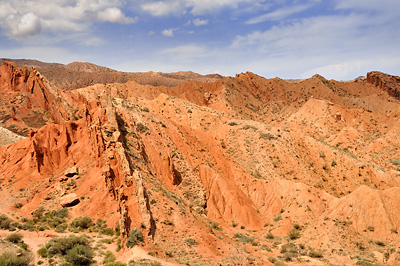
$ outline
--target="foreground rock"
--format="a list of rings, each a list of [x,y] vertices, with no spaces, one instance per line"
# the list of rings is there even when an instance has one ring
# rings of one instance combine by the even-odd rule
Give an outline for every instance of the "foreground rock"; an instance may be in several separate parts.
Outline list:
[[[80,200],[75,193],[72,193],[62,197],[60,200],[60,204],[63,208],[75,206],[75,205],[79,204]]]

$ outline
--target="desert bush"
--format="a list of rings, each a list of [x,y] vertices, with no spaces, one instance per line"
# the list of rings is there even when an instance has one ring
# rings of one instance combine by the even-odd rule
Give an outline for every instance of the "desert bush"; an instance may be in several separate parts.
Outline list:
[[[42,218],[43,215],[45,210],[44,209],[42,206],[40,207],[33,212],[32,215],[34,218],[34,220],[38,220]]]
[[[273,140],[277,138],[273,135],[269,133],[260,133],[260,138],[268,140]]]
[[[126,264],[122,262],[118,261],[113,261],[115,262],[110,262],[103,265],[107,266],[126,266]]]
[[[0,256],[0,266],[28,266],[33,259],[33,257],[31,253],[27,252],[24,253],[20,256],[16,256],[18,255],[14,252],[6,251],[7,252],[3,252]]]
[[[100,233],[105,235],[112,236],[114,235],[114,230],[111,228],[102,228],[100,231]]]
[[[147,126],[140,122],[138,122],[136,126],[137,126],[137,130],[142,133],[148,131],[149,129]]]
[[[266,240],[267,239],[271,239],[271,240],[275,238],[275,237],[271,232],[267,232],[269,233],[265,235]]]
[[[294,240],[300,238],[300,231],[297,229],[293,228],[289,233],[288,235],[289,239]]]
[[[23,207],[23,203],[19,202],[15,204],[14,207],[18,209],[19,209]]]
[[[70,225],[70,231],[74,229],[81,231],[82,231],[89,228],[94,225],[94,224],[91,218],[87,216],[82,216],[84,217],[79,217],[72,221]]]
[[[376,245],[384,247],[385,246],[387,245],[382,241],[378,240],[376,240],[375,243]]]
[[[103,264],[114,262],[116,259],[115,255],[112,253],[114,252],[108,251],[105,254],[104,261],[103,259]]]
[[[254,238],[254,237],[249,236],[239,233],[235,233],[233,237],[240,241],[241,242],[245,244],[247,243],[251,243],[251,244],[255,243]]]
[[[1,215],[0,216],[0,229],[3,229],[8,230],[10,227],[12,220],[9,218],[4,214],[3,214]]]
[[[135,228],[136,229],[132,229],[128,238],[127,239],[126,246],[128,247],[132,247],[139,243],[143,243],[144,242],[144,238],[142,234],[142,231]]]
[[[50,240],[50,241],[46,243],[45,247],[49,256],[50,257],[51,257],[57,254],[62,255],[64,255],[71,249],[75,246],[79,245],[88,246],[89,244],[89,240],[84,236],[77,236],[71,235],[68,237],[58,238],[54,238]]]
[[[147,259],[141,259],[137,261],[132,260],[130,261],[129,262],[129,266],[161,266],[162,264],[160,262]]]
[[[38,255],[42,257],[42,258],[46,258],[48,257],[47,250],[45,247],[40,248],[37,252],[38,254]]]
[[[18,222],[11,222],[10,226],[15,228],[22,229],[22,225]]]
[[[195,239],[191,238],[186,238],[184,242],[189,246],[190,246],[190,247],[194,245],[198,245],[199,244]]]
[[[323,257],[323,253],[321,251],[311,250],[309,252],[309,257],[316,258],[321,258]]]
[[[209,227],[212,229],[217,230],[222,230],[220,227],[219,223],[217,222],[213,222],[215,221],[211,222]]]
[[[55,231],[59,233],[64,233],[68,226],[66,225],[68,224],[62,223],[64,224],[60,224],[56,226]]]
[[[17,244],[18,243],[22,240],[23,236],[19,233],[13,233],[9,235],[5,238],[5,239],[10,242]]]
[[[21,228],[24,230],[33,231],[35,228],[34,224],[33,226],[33,221],[29,220],[29,221],[23,224]]]
[[[77,245],[72,248],[72,249],[68,250],[64,258],[68,262],[72,265],[75,266],[90,265],[94,256],[94,253],[90,247],[82,245]]]

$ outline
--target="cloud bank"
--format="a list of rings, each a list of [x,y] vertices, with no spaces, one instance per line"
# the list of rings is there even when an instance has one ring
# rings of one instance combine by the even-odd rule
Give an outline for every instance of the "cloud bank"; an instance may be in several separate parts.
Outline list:
[[[21,39],[45,32],[58,34],[63,33],[88,31],[94,22],[107,22],[125,24],[135,23],[139,19],[136,17],[128,17],[121,11],[124,1],[120,0],[54,0],[50,1],[44,0],[6,0],[0,2],[0,26],[3,32],[11,39]]]

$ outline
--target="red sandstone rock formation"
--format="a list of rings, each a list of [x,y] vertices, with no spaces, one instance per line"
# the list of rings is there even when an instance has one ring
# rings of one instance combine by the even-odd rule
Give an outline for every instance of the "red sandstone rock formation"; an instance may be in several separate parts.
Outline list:
[[[26,139],[0,148],[0,178],[15,177],[8,183],[1,182],[0,198],[9,198],[0,208],[1,212],[10,211],[27,216],[39,206],[60,206],[68,196],[80,200],[79,204],[70,207],[72,218],[85,215],[106,220],[109,226],[120,225],[123,244],[133,228],[142,228],[146,235],[145,248],[162,254],[173,251],[179,259],[229,265],[247,264],[268,265],[270,257],[283,259],[292,255],[282,252],[283,245],[306,246],[295,255],[303,265],[356,264],[358,259],[372,259],[360,253],[360,246],[377,257],[375,261],[397,266],[400,256],[391,250],[400,244],[397,231],[400,226],[399,175],[399,100],[392,96],[399,83],[393,76],[390,82],[377,81],[369,74],[367,81],[337,82],[317,75],[307,80],[288,82],[278,78],[266,79],[251,73],[242,73],[233,78],[224,78],[212,83],[192,81],[173,87],[142,85],[136,82],[95,85],[72,91],[61,91],[37,72],[19,68],[6,62],[0,69],[0,88],[3,95],[11,95],[16,106],[26,105],[21,95],[30,99],[30,105],[47,111],[51,118],[46,126],[31,131]],[[14,209],[15,198],[9,196],[24,187],[23,208]],[[324,259],[311,258],[309,250],[322,250]],[[66,169],[79,167],[79,174],[65,177]],[[188,238],[196,240],[197,245],[191,247],[185,242]],[[15,107],[14,116],[18,119],[22,113]],[[294,226],[300,236],[291,235]],[[129,253],[125,247],[120,255]],[[375,243],[384,243],[384,249]]]

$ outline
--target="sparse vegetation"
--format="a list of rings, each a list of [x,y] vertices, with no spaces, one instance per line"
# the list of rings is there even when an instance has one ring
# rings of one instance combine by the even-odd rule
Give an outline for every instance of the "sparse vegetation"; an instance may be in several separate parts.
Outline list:
[[[191,238],[187,238],[186,240],[185,238],[185,244],[186,244],[191,247],[199,244],[195,239]]]
[[[69,230],[72,232],[76,232],[83,231],[90,228],[90,227],[94,226],[94,224],[91,218],[87,216],[82,216],[84,217],[79,217],[75,219],[70,223]]]
[[[111,263],[115,261],[116,259],[115,255],[110,251],[107,251],[105,254],[103,261],[103,264]]]
[[[134,228],[136,229],[132,229],[128,238],[127,239],[126,246],[128,247],[132,247],[140,243],[142,243],[144,242],[144,238],[141,230]]]
[[[219,223],[214,221],[212,221],[209,226],[211,229],[218,230],[222,230],[220,227]]]
[[[28,266],[33,259],[33,255],[29,252],[20,253],[22,254],[17,256],[16,252],[8,251],[4,251],[0,256],[0,266]]]
[[[5,238],[6,240],[15,244],[19,243],[22,239],[23,238],[22,234],[18,233],[13,233],[9,235]]]
[[[90,265],[94,256],[94,253],[90,247],[82,245],[77,245],[72,248],[68,250],[64,258],[68,262],[72,265],[75,266]]]
[[[245,244],[248,243],[249,243],[254,246],[257,246],[258,244],[255,240],[255,238],[250,236],[239,233],[235,233],[233,237],[239,241]]]
[[[295,240],[299,238],[300,238],[300,230],[295,228],[291,229],[288,235],[289,239],[291,240]]]
[[[313,258],[322,258],[323,256],[323,255],[322,251],[312,250],[314,249],[310,250],[308,255]]]

